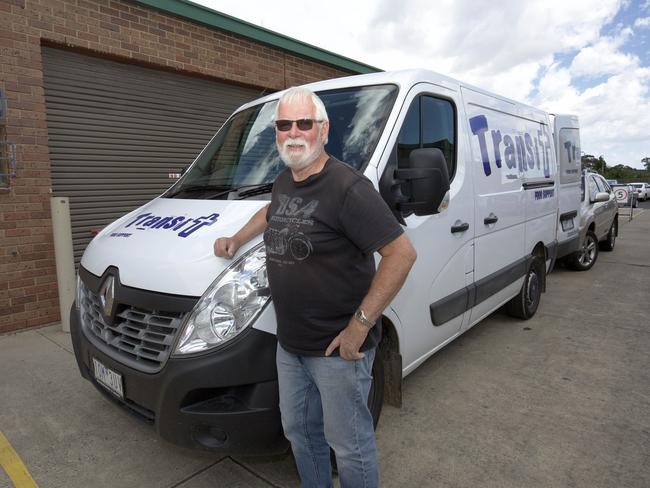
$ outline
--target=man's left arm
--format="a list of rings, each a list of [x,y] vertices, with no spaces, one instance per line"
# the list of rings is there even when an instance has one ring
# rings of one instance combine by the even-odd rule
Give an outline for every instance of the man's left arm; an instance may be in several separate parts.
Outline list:
[[[359,307],[370,321],[375,322],[380,318],[383,312],[401,288],[417,256],[416,252],[406,234],[401,235],[382,247],[377,251],[382,256],[368,292]],[[330,344],[327,349],[325,355],[329,356],[338,346],[341,357],[347,360],[357,360],[365,356],[358,350],[363,344],[370,329],[352,316],[347,326]]]

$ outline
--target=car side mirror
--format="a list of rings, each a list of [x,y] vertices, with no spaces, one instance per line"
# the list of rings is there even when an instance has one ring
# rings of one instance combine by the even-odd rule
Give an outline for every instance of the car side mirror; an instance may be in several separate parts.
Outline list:
[[[610,198],[610,194],[606,192],[597,192],[595,196],[593,203],[607,202]]]

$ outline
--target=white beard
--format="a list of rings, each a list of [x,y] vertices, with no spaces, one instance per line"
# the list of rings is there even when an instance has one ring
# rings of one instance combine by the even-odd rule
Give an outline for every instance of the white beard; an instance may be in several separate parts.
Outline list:
[[[290,169],[298,171],[308,166],[316,160],[320,154],[322,145],[320,141],[320,134],[318,140],[311,146],[302,139],[300,138],[288,138],[281,148],[278,144],[278,149],[280,156],[283,161]],[[288,146],[301,146],[305,149],[300,153],[291,153]]]

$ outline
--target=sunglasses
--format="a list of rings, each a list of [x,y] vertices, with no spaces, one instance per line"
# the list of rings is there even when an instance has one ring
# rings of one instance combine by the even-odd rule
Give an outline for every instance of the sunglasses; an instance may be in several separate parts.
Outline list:
[[[278,131],[285,132],[291,130],[294,122],[296,123],[298,129],[302,131],[308,131],[312,129],[314,122],[319,123],[323,121],[314,119],[304,118],[305,119],[291,120],[286,119],[276,120],[275,123],[276,128]]]

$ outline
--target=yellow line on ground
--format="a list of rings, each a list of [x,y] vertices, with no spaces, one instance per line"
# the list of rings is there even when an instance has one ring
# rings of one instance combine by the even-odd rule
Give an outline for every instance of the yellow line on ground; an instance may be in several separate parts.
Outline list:
[[[27,469],[18,455],[4,435],[0,431],[0,464],[16,488],[38,488],[38,486],[33,479]]]

